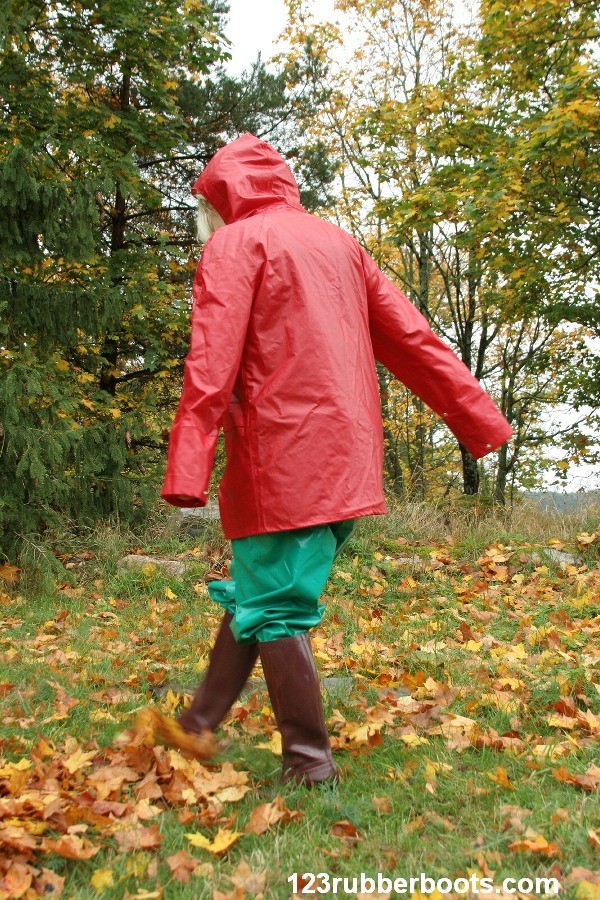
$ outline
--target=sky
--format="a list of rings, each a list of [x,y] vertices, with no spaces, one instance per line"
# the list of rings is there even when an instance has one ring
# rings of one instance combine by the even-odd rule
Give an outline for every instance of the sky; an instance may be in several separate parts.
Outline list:
[[[260,50],[264,62],[277,51],[276,40],[286,24],[287,12],[284,0],[228,0],[230,8],[229,23],[225,33],[233,44],[231,49],[233,56],[226,68],[232,75],[239,74],[255,60]],[[323,19],[335,17],[334,0],[319,0],[313,7]],[[454,0],[456,21],[468,21],[470,15],[467,3],[463,0]]]
[[[284,0],[229,0],[230,12],[226,34],[233,44],[231,51],[233,56],[226,68],[233,75],[238,74],[254,62],[260,50],[264,62],[277,51],[276,40],[286,24],[287,12]],[[333,12],[333,0],[319,0],[319,9],[325,17]]]

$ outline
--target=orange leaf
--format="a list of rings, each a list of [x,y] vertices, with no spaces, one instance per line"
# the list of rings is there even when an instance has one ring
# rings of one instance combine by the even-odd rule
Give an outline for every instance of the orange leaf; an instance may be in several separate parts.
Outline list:
[[[552,704],[553,708],[563,715],[568,716],[577,716],[578,709],[573,699],[567,696],[561,696],[558,701]]]
[[[50,896],[54,892],[57,897],[62,893],[66,876],[62,877],[52,870],[46,868],[42,868],[41,873],[34,881],[34,886],[40,896]]]
[[[38,848],[38,841],[23,828],[11,825],[0,825],[0,847],[6,847],[14,849],[28,857],[32,856],[31,851],[36,851]]]
[[[271,803],[264,803],[254,808],[244,832],[260,835],[265,832],[277,823],[282,822],[286,824],[295,819],[300,818],[303,814],[298,811],[292,811],[286,807],[281,796],[277,795]]]
[[[33,874],[37,871],[25,863],[15,861],[11,863],[9,868],[3,877],[4,886],[8,891],[10,897],[18,898],[22,897],[32,884]]]
[[[591,845],[596,851],[600,852],[600,829],[589,829],[587,833],[588,839]]]
[[[265,884],[266,874],[266,870],[254,873],[246,861],[242,860],[235,871],[229,878],[236,888],[240,888],[254,896],[263,893]]]
[[[131,850],[148,849],[159,847],[162,840],[158,825],[152,825],[154,826],[126,829],[116,832],[114,836],[122,851],[126,852]]]
[[[540,834],[528,828],[525,833],[525,838],[509,844],[509,849],[515,852],[526,852],[539,853],[548,856],[561,856],[560,850],[555,844],[551,844]]]
[[[495,772],[496,773],[486,772],[487,777],[509,790],[515,790],[515,787],[511,781],[507,772],[502,766],[497,766]]]
[[[171,856],[167,857],[166,861],[175,879],[183,884],[189,881],[191,874],[199,864],[200,861],[190,856],[183,850],[182,850]]]
[[[592,763],[584,774],[571,774],[564,764],[558,768],[552,770],[552,774],[556,781],[566,783],[570,783],[589,790],[595,790],[600,784],[600,768]]]
[[[148,708],[140,713],[134,727],[135,733],[143,732],[147,734],[149,744],[159,743],[173,747],[198,760],[210,759],[218,751],[218,744],[212,731],[207,730],[200,734],[185,731],[176,721],[160,714],[156,710]]]
[[[0,568],[0,576],[7,584],[11,584],[16,583],[19,579],[19,575],[20,569],[12,565],[5,563]]]
[[[81,838],[76,835],[64,835],[55,841],[47,839],[43,842],[43,849],[47,852],[56,854],[70,859],[81,860],[89,859],[98,853],[100,848],[93,845],[85,838]]]
[[[353,823],[347,820],[341,820],[331,825],[330,829],[330,833],[335,836],[353,843],[357,842],[360,837],[359,833]]]

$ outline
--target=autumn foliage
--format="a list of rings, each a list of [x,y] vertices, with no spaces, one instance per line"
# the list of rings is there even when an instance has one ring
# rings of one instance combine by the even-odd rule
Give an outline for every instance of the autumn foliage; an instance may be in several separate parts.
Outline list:
[[[592,863],[600,840],[591,810],[600,782],[596,757],[600,721],[595,666],[598,653],[599,529],[580,528],[542,542],[508,534],[485,540],[464,527],[433,542],[392,521],[364,523],[335,567],[326,594],[327,615],[311,639],[323,680],[327,722],[342,782],[325,792],[279,785],[281,742],[263,682],[254,680],[219,732],[217,754],[209,759],[194,759],[194,748],[174,749],[162,723],[172,721],[204,663],[219,616],[207,596],[203,574],[226,571],[225,547],[217,542],[182,543],[178,557],[189,570],[180,580],[152,565],[128,572],[112,573],[100,547],[62,554],[70,576],[33,607],[22,594],[22,573],[11,565],[0,568],[3,677],[0,688],[3,728],[0,746],[0,897],[7,898],[99,892],[108,896],[195,897],[201,889],[214,897],[284,896],[291,871],[378,871],[406,875],[425,870],[439,876],[476,871],[494,879],[535,872],[555,877],[581,897],[599,882]]]

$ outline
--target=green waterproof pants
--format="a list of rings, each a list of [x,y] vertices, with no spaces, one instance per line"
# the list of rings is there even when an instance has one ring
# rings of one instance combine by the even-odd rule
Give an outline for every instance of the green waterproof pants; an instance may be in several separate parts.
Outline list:
[[[271,641],[303,633],[320,623],[325,609],[319,599],[330,573],[334,560],[348,540],[353,530],[354,522],[350,520],[337,523],[251,536],[232,541],[233,561],[230,568],[231,579],[210,582],[208,588],[210,596],[232,615],[231,629],[237,644],[248,644],[257,641]]]

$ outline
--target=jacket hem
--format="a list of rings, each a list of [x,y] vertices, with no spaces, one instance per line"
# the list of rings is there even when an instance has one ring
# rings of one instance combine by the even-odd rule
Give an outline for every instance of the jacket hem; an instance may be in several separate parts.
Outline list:
[[[226,523],[226,518],[221,511],[223,532],[227,540],[235,540],[260,534],[273,533],[329,524],[374,515],[386,515],[387,507],[384,501],[362,507],[346,510],[327,515],[323,514],[295,519],[284,527],[269,527],[268,523],[263,523],[261,528],[257,525],[238,528],[230,528]]]

